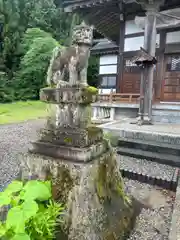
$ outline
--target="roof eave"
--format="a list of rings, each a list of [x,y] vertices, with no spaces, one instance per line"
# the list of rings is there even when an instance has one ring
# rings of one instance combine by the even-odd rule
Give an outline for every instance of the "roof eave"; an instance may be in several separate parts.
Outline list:
[[[76,10],[81,9],[89,7],[101,5],[101,4],[106,2],[110,2],[113,0],[87,0],[89,1],[83,0],[79,0],[81,1],[73,1],[73,4],[72,1],[64,1],[63,6],[64,6],[64,10],[65,12],[69,12],[78,11]]]

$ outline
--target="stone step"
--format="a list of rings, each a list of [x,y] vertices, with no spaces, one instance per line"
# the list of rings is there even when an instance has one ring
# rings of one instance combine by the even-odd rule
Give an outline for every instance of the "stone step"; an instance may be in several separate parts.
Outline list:
[[[171,136],[171,135],[160,134],[155,136],[151,135],[151,133],[142,133],[142,135],[139,139],[134,138],[134,139],[130,137],[131,138],[125,137],[121,137],[119,141],[132,143],[141,144],[143,143],[143,145],[152,146],[160,148],[164,148],[171,149],[172,151],[176,150],[180,150],[180,143],[179,145],[180,138],[178,134],[177,136],[175,135]],[[138,134],[140,137],[141,133],[141,132],[139,132]]]
[[[117,149],[118,153],[129,156],[141,158],[146,158],[152,161],[155,161],[161,163],[165,163],[174,166],[180,167],[180,144],[178,144],[180,139],[180,135],[168,134],[170,135],[164,134],[157,134],[149,132],[129,132],[128,134],[127,130],[124,134],[122,134],[118,141],[118,147]],[[133,133],[135,137],[133,139]]]
[[[180,121],[180,116],[176,116],[168,115],[170,116],[166,115],[162,116],[154,115],[156,116],[152,116],[152,118],[153,122],[158,123],[158,122],[165,123],[172,123],[176,124],[177,122],[179,125]]]
[[[152,118],[154,122],[169,123],[179,123],[180,121],[180,113],[179,109],[161,109],[163,110],[157,109],[159,110],[153,110],[152,113]]]
[[[140,149],[136,149],[127,147],[118,147],[117,149],[117,153],[120,154],[122,154],[126,156],[135,157],[142,159],[144,159],[145,158],[150,160],[151,161],[163,164],[166,164],[172,166],[180,167],[180,157],[178,156],[173,155],[169,154],[166,153],[166,154],[154,152],[144,150]]]
[[[149,145],[153,146],[164,147],[164,148],[179,149],[180,151],[180,134],[176,134],[176,132],[172,133],[160,132],[155,132],[153,128],[151,131],[150,127],[148,131],[133,130],[125,129],[124,130],[120,129],[119,130],[119,140],[122,141],[127,142],[131,142]],[[110,129],[112,133],[117,135],[117,128],[116,131],[113,129],[112,130]],[[158,124],[157,127],[158,129]]]
[[[177,184],[179,176],[179,168],[166,165],[150,161],[146,159],[139,159],[134,157],[130,157],[118,154],[117,157],[118,162],[120,170],[122,174],[122,176],[133,180],[137,180],[141,182],[147,183],[152,185],[156,185],[160,187],[174,191],[176,191]]]
[[[174,109],[157,109],[152,111],[152,115],[155,116],[179,116],[180,118],[180,111],[179,113],[180,109],[180,105],[178,108],[178,106]]]

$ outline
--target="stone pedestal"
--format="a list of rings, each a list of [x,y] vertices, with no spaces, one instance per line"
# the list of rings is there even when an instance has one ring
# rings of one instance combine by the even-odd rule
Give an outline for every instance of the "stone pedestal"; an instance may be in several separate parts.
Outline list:
[[[56,158],[77,162],[87,162],[101,155],[107,151],[107,145],[103,139],[103,134],[102,130],[91,124],[91,108],[90,103],[95,102],[97,98],[97,89],[92,87],[86,86],[75,85],[71,86],[67,83],[62,87],[57,89],[50,88],[46,88],[41,90],[40,95],[41,100],[52,104],[56,105],[56,115],[49,116],[46,127],[40,131],[40,139],[36,142],[33,142],[30,151],[34,153],[37,153]]]
[[[91,87],[72,86],[68,86],[58,89],[43,89],[41,92],[41,99],[56,105],[57,109],[55,120],[54,116],[49,116],[46,127],[42,130],[38,141],[32,143],[31,153],[22,156],[21,163],[21,172],[20,176],[22,180],[31,179],[39,179],[44,180],[51,179],[54,199],[64,203],[66,207],[65,219],[56,238],[60,240],[98,240],[123,239],[131,229],[133,217],[133,211],[131,199],[125,194],[124,190],[123,181],[112,149],[108,141],[104,139],[102,130],[91,124],[90,103],[96,101],[97,90]]]
[[[52,179],[53,198],[65,204],[66,208],[65,220],[56,239],[59,240],[96,240],[123,239],[131,231],[133,220],[133,209],[131,203],[131,199],[125,194],[124,190],[123,181],[121,177],[120,172],[113,154],[111,150],[107,150],[105,154],[103,154],[89,163],[75,163],[71,162],[35,154],[29,154],[22,156],[21,163],[21,179],[39,179],[43,180]]]

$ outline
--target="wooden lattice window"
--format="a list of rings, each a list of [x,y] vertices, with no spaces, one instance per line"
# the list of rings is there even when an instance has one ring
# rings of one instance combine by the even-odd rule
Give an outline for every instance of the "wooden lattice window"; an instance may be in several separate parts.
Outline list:
[[[101,83],[100,88],[116,88],[116,76],[115,74],[113,75],[102,75],[101,78]]]
[[[169,56],[168,58],[167,67],[167,71],[180,71],[180,56]]]

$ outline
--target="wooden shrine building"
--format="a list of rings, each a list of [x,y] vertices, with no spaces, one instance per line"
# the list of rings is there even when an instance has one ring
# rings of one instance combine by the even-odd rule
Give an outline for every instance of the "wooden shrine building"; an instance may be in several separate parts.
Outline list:
[[[141,114],[150,118],[152,106],[153,102],[166,103],[180,103],[180,0],[87,0],[64,0],[64,7],[67,12],[75,12],[79,14],[101,34],[104,38],[92,48],[92,54],[96,54],[100,56],[100,62],[99,73],[102,80],[101,86],[105,94],[111,89],[122,94],[140,94],[142,101],[142,110]],[[150,63],[147,67],[147,71],[142,70],[132,59],[140,54],[140,47],[143,47],[146,53],[157,60],[156,64]],[[145,86],[141,85],[144,80]],[[142,60],[143,64],[147,61]]]

